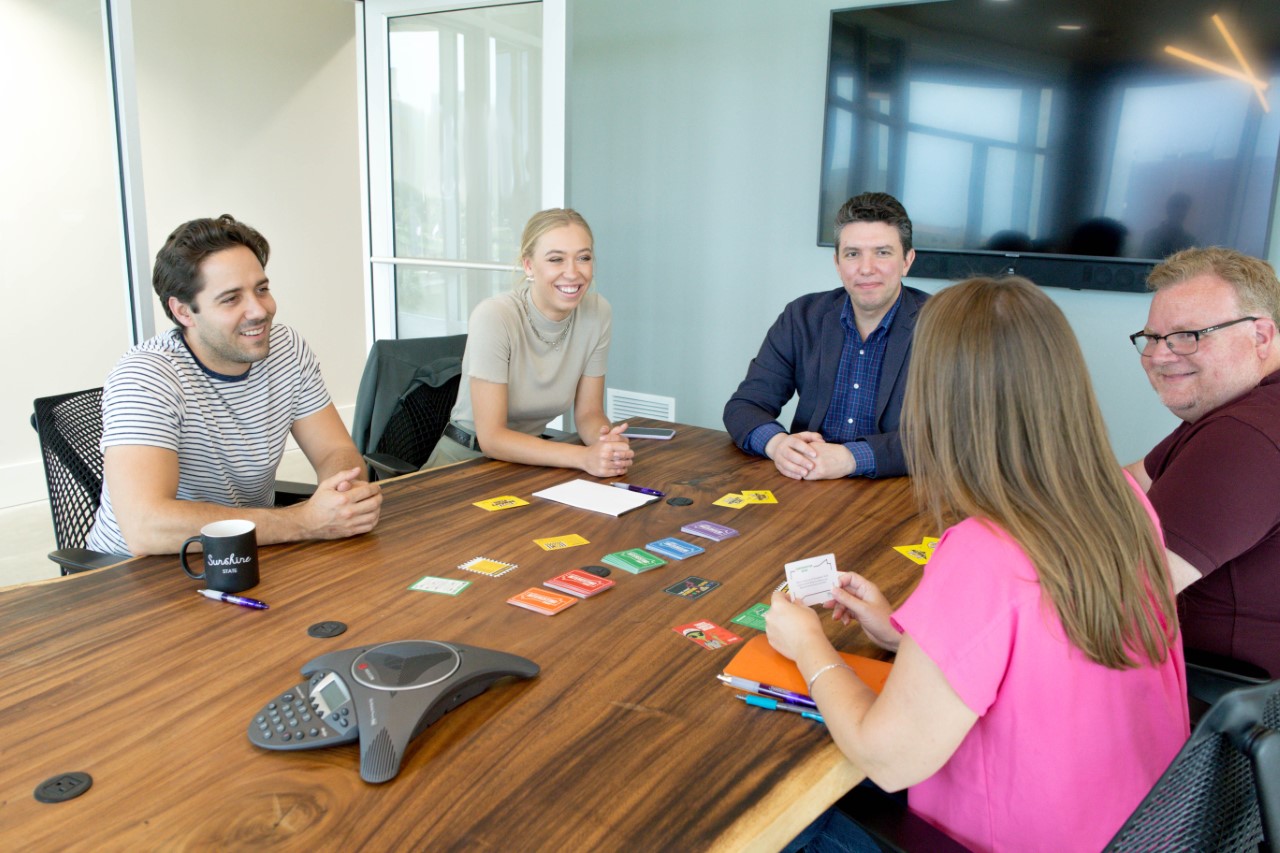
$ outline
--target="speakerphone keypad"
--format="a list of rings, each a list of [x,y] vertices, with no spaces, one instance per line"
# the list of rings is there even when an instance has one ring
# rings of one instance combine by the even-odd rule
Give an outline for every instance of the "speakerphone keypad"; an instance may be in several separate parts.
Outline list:
[[[248,733],[251,741],[261,746],[271,745],[275,748],[304,748],[355,741],[358,728],[352,725],[351,704],[349,698],[328,714],[314,692],[328,673],[322,672],[268,702],[250,724]]]

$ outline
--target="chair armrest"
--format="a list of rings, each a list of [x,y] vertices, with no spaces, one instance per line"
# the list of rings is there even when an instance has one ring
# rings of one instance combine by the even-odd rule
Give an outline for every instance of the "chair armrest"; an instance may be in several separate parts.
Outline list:
[[[1264,825],[1264,839],[1269,842],[1280,837],[1280,731],[1262,726],[1255,726],[1249,734],[1249,739],[1245,749],[1251,760],[1255,787],[1257,791],[1261,818]],[[1270,846],[1261,843],[1258,848]],[[1269,848],[1274,850],[1274,842]]]
[[[376,474],[375,479],[382,479],[399,476],[417,471],[419,467],[413,465],[398,457],[389,454],[375,453],[373,454],[365,454],[363,458],[369,464]]]
[[[883,850],[904,853],[908,851],[928,851],[934,853],[966,853],[970,850],[910,810],[901,800],[867,784],[855,787],[834,806],[859,824]]]
[[[1239,687],[1266,683],[1271,680],[1269,673],[1260,667],[1240,660],[1191,648],[1184,648],[1189,695],[1211,706],[1223,695]]]
[[[49,559],[60,566],[62,575],[67,575],[115,565],[131,558],[127,555],[116,554],[99,552],[80,548],[67,548],[53,551],[49,553]]]
[[[315,493],[316,485],[308,483],[277,480],[274,485],[275,495],[275,506],[287,506],[305,502]]]

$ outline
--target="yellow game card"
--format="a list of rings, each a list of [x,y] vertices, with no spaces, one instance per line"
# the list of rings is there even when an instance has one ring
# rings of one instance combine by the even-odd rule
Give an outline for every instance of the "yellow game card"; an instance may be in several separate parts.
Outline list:
[[[941,538],[924,536],[920,543],[912,545],[894,546],[895,550],[919,565],[925,565],[933,554]]]
[[[925,565],[928,561],[932,553],[932,549],[923,543],[912,545],[894,546],[894,550],[905,556],[913,562],[919,565]]]
[[[770,490],[744,490],[741,494],[746,502],[756,504],[775,504],[778,502]]]
[[[730,493],[713,502],[714,505],[728,507],[736,510],[741,508],[748,503],[741,494]]]
[[[548,551],[560,550],[590,543],[577,533],[564,536],[532,540],[542,549]]]
[[[493,577],[498,577],[516,568],[516,565],[482,557],[478,557],[457,566],[458,569],[474,572]]]
[[[473,505],[489,511],[494,511],[512,508],[520,506],[528,505],[529,502],[515,496],[500,496],[476,502]]]

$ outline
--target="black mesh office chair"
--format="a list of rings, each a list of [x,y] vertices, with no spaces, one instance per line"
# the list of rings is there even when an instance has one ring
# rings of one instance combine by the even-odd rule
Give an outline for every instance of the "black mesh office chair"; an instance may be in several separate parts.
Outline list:
[[[353,422],[353,440],[371,468],[371,477],[386,477],[414,472],[429,458],[447,423],[458,393],[466,334],[449,337],[376,341],[370,351],[360,385]]]
[[[124,555],[108,554],[87,550],[83,547],[101,499],[103,479],[103,457],[100,444],[102,430],[101,387],[83,391],[36,399],[31,423],[39,435],[57,549],[48,556],[60,566],[63,575],[114,564],[128,558]]]
[[[448,421],[459,390],[460,372],[456,372],[437,385],[423,383],[404,395],[389,420],[375,451],[364,457],[379,477],[395,476],[417,470],[430,456],[439,440]],[[453,367],[460,367],[460,360],[454,359]]]
[[[39,436],[57,547],[48,557],[60,566],[63,575],[109,566],[130,558],[126,555],[103,553],[83,548],[101,499],[104,475],[103,456],[100,443],[103,428],[102,411],[102,388],[35,399],[31,423]],[[279,506],[306,500],[316,489],[312,484],[277,481],[275,503]]]

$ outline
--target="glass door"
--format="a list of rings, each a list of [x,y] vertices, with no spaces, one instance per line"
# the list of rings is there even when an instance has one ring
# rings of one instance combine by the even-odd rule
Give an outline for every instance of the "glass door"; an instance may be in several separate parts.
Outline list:
[[[472,308],[483,299],[508,288],[518,279],[519,237],[525,221],[536,209],[563,204],[564,144],[564,1],[450,3],[415,0],[365,0],[362,20],[365,80],[368,279],[370,339],[442,336],[464,332]]]

